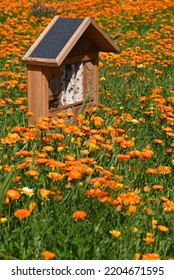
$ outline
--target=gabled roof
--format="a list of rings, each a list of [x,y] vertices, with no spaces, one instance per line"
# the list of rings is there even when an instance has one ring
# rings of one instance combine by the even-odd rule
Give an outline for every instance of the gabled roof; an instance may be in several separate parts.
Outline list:
[[[28,64],[42,64],[60,66],[77,42],[84,33],[88,36],[89,39],[93,41],[99,51],[106,52],[117,52],[120,50],[117,46],[90,17],[83,18],[60,18],[59,16],[55,16],[28,51],[27,52],[22,59],[22,61]]]

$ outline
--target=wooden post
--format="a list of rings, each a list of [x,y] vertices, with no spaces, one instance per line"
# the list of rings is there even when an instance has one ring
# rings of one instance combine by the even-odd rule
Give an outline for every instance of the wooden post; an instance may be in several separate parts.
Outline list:
[[[47,100],[48,98],[45,93],[45,83],[44,78],[42,72],[42,66],[28,65],[27,77],[28,89],[28,111],[30,111],[34,113],[33,117],[29,117],[29,125],[35,125],[37,122],[38,117],[43,116],[48,114],[48,111],[47,106],[48,102]]]
[[[95,105],[98,104],[98,57],[96,57],[94,64],[94,90],[93,97],[94,95],[94,100],[93,104]]]

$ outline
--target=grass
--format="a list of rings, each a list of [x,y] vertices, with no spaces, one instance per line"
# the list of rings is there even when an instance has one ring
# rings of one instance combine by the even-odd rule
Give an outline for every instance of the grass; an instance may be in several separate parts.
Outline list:
[[[92,259],[116,260],[149,259],[161,259],[166,260],[174,258],[174,202],[173,181],[174,159],[173,129],[174,121],[173,107],[174,103],[173,50],[173,1],[165,0],[162,4],[157,1],[116,1],[109,3],[105,1],[82,1],[54,2],[42,1],[40,12],[31,9],[36,1],[25,3],[14,0],[7,5],[5,0],[0,5],[2,27],[0,85],[1,83],[0,97],[0,179],[1,183],[0,192],[1,211],[0,218],[0,259],[65,259],[69,260]],[[55,12],[63,17],[81,17],[92,16],[97,22],[117,44],[121,50],[118,54],[100,53],[99,86],[99,105],[86,112],[82,111],[76,122],[71,124],[66,121],[66,116],[61,116],[55,120],[43,117],[36,128],[28,127],[27,118],[26,66],[21,64],[21,58],[52,18]]]

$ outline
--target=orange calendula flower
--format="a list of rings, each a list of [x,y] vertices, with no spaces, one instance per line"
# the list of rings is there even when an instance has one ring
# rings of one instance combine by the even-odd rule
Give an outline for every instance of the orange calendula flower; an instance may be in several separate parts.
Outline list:
[[[29,112],[26,112],[26,116],[30,117],[34,115],[35,114],[31,111],[27,111]]]
[[[22,177],[17,175],[13,178],[13,182],[19,182],[20,181]]]
[[[59,191],[56,192],[52,194],[54,194],[54,199],[57,200],[61,200],[62,198],[61,192]]]
[[[44,152],[50,152],[54,150],[55,149],[51,146],[44,146],[42,150]]]
[[[53,191],[49,190],[46,190],[48,189],[41,188],[40,190],[39,188],[39,192],[42,199],[43,198],[48,199],[48,197],[51,193]]]
[[[120,136],[116,136],[118,137],[114,137],[114,140],[116,143],[120,143],[124,141],[124,137]]]
[[[153,174],[157,174],[157,170],[153,168],[148,168],[146,171],[146,173]]]
[[[34,177],[38,175],[38,172],[35,170],[29,170],[25,173],[31,177]]]
[[[160,260],[160,256],[158,254],[154,253],[145,253],[147,254],[143,254],[142,259],[143,260]]]
[[[52,168],[52,170],[59,168],[62,169],[65,167],[65,163],[60,162],[54,159],[50,159],[50,160],[47,159],[46,167],[47,166],[48,166]]]
[[[38,128],[41,130],[48,130],[49,128],[49,123],[48,123],[45,121],[39,121],[37,125],[37,129]]]
[[[104,121],[101,117],[97,116],[92,116],[91,119],[92,120],[94,121],[94,126],[97,127],[101,125],[101,123],[102,125]]]
[[[74,168],[69,172],[68,177],[69,180],[76,179],[81,179],[81,175],[82,175],[80,171],[79,172],[78,168]]]
[[[99,188],[93,188],[95,189],[90,189],[85,192],[86,197],[87,196],[96,197],[102,198],[104,197],[109,193],[106,191],[102,190]]]
[[[158,230],[159,230],[163,232],[168,232],[169,230],[169,228],[165,226],[161,225],[159,225],[157,226]]]
[[[64,139],[64,136],[62,134],[58,133],[54,133],[53,135],[52,133],[52,137],[55,139]]]
[[[47,164],[49,160],[44,158],[36,158],[35,163],[38,163],[42,165]]]
[[[117,230],[110,230],[109,232],[113,237],[118,238],[121,234],[121,232]]]
[[[20,140],[20,136],[16,133],[8,133],[8,134],[5,138],[1,138],[1,143],[3,144],[7,144],[11,146],[11,144],[12,144]]]
[[[155,185],[151,187],[154,189],[157,190],[163,189],[163,186],[161,185]]]
[[[139,260],[141,256],[141,254],[139,253],[135,253],[134,258],[135,260]]]
[[[145,192],[149,192],[150,191],[150,187],[148,186],[144,186],[144,190]]]
[[[154,153],[152,150],[145,148],[143,149],[142,150],[140,156],[141,160],[144,161],[147,159],[152,157]]]
[[[103,196],[105,197],[99,198],[99,201],[102,203],[112,203],[113,199],[112,198],[108,196]]]
[[[30,216],[31,213],[29,213],[31,212],[27,209],[22,208],[24,209],[19,209],[15,211],[14,216],[20,219],[22,219]]]
[[[163,141],[160,139],[155,139],[154,142],[158,144],[164,145],[164,141]]]
[[[17,190],[9,189],[8,191],[7,189],[6,196],[7,197],[13,199],[11,200],[16,200],[20,198],[20,194]]]
[[[22,163],[18,165],[17,165],[16,169],[19,170],[19,169],[23,169],[29,167],[29,164],[27,163]]]
[[[171,172],[171,168],[167,166],[159,166],[157,169],[158,173],[165,175],[166,174],[170,174]]]
[[[140,199],[139,195],[134,192],[129,192],[125,193],[121,193],[117,198],[117,200],[121,203],[122,203],[126,205],[136,204],[140,203]]]
[[[46,260],[50,260],[54,258],[55,256],[55,254],[49,251],[44,251],[41,253],[45,261]]]
[[[128,148],[133,147],[134,146],[134,142],[130,140],[125,140],[120,143],[121,148],[125,149]]]
[[[65,176],[57,172],[49,172],[49,174],[47,175],[50,179],[54,181],[58,180],[62,180],[64,177]]]
[[[146,236],[143,240],[145,241],[147,245],[149,245],[154,242],[154,239],[150,236],[146,235]]]
[[[75,157],[71,155],[66,155],[65,158],[66,161],[75,161]]]
[[[87,214],[85,211],[82,211],[78,210],[74,212],[73,215],[72,215],[75,221],[80,220],[84,220]]]
[[[168,199],[163,203],[163,208],[166,212],[170,212],[174,211],[174,201],[172,201]]]
[[[31,151],[23,150],[22,151],[16,152],[15,155],[19,157],[22,156],[26,156],[31,155]]]
[[[132,205],[129,205],[127,213],[128,216],[135,212],[136,212],[136,206]]]
[[[127,154],[123,155],[119,154],[115,157],[118,158],[119,161],[122,162],[127,160],[130,159],[130,155],[125,155]]]

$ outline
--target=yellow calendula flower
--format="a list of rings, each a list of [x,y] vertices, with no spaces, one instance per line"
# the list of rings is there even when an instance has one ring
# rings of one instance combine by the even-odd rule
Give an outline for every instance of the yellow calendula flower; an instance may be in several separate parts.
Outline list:
[[[59,147],[58,146],[57,151],[60,152],[65,149],[64,148],[64,147]]]
[[[100,79],[100,81],[106,81],[106,78],[102,76]]]
[[[94,152],[98,149],[100,148],[96,145],[97,144],[91,143],[89,145],[90,151]]]
[[[118,238],[121,234],[121,232],[117,230],[110,230],[109,232],[113,237]]]
[[[152,229],[155,229],[157,226],[158,221],[154,219],[152,221]]]
[[[7,221],[7,218],[3,217],[0,218],[0,223],[3,224]]]
[[[115,170],[115,167],[114,166],[110,166],[110,170],[111,172]]]
[[[81,150],[82,157],[83,156],[84,156],[88,155],[89,151],[87,150]]]
[[[135,227],[131,230],[135,233],[138,232],[138,228]]]
[[[35,202],[30,202],[28,209],[30,213],[34,210],[37,205]]]
[[[75,139],[76,138],[72,137],[70,142],[71,142],[72,145],[75,141]]]

